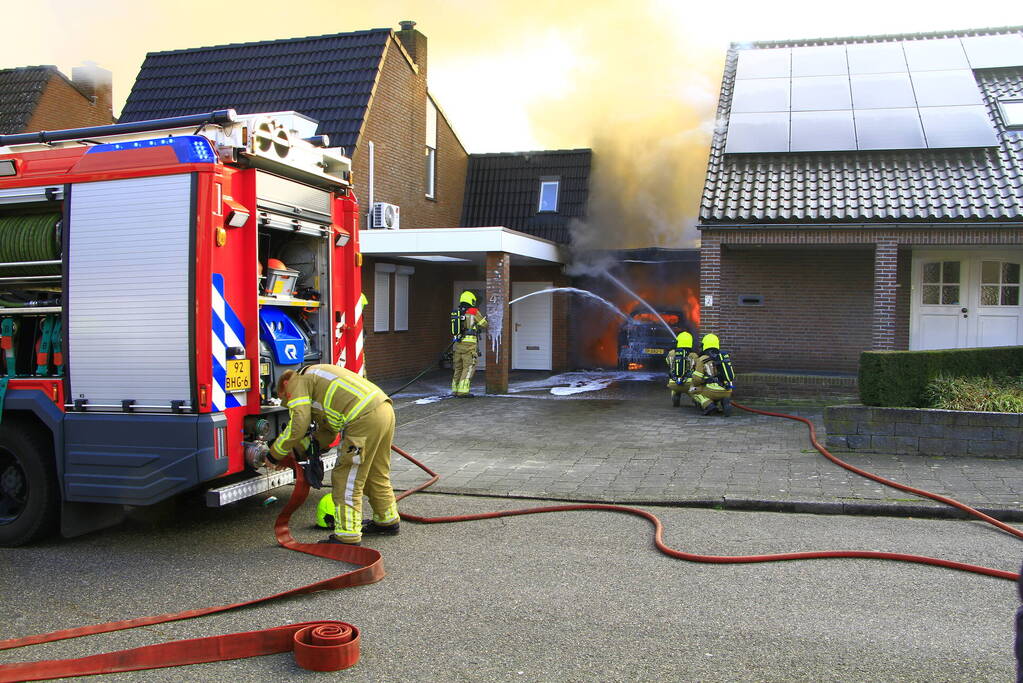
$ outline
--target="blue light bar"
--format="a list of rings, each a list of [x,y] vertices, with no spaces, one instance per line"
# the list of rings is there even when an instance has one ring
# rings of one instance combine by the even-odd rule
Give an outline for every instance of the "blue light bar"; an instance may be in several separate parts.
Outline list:
[[[202,136],[183,135],[185,136],[173,136],[144,140],[137,140],[96,145],[88,150],[87,154],[121,151],[127,151],[168,146],[172,148],[180,163],[216,163],[217,156],[210,141]]]

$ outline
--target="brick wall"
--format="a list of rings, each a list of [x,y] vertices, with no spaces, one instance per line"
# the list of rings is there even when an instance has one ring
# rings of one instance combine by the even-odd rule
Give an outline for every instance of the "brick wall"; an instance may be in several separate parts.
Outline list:
[[[860,351],[871,348],[873,249],[732,249],[724,248],[721,259],[721,281],[715,307],[720,318],[717,330],[708,326],[705,318],[700,321],[704,332],[715,332],[721,339],[722,347],[730,351],[737,371],[771,370],[856,372]],[[763,297],[763,306],[739,306],[739,295],[758,295]]]
[[[425,158],[427,85],[425,75],[415,71],[397,42],[392,40],[388,46],[378,84],[372,100],[358,148],[353,152],[353,170],[355,191],[363,205],[361,215],[363,226],[367,226],[369,171],[368,142],[374,142],[374,201],[399,205],[401,212],[400,224],[402,228],[458,227],[462,205],[468,156],[441,112],[438,110],[437,133],[437,161],[435,199],[425,197]]]
[[[54,74],[49,80],[40,98],[36,108],[24,132],[30,132],[46,130],[54,130],[101,125],[108,125],[114,122],[111,109],[109,94],[100,93],[95,103],[91,98],[84,95],[61,76]]]
[[[375,272],[376,260],[365,258],[363,268],[363,291],[369,302],[364,312],[364,319],[367,377],[374,382],[412,377],[424,369],[428,363],[437,358],[450,340],[448,325],[453,281],[450,269],[430,264],[415,264],[409,283],[409,331],[393,331],[394,299],[394,286],[392,274],[389,332],[374,332]]]

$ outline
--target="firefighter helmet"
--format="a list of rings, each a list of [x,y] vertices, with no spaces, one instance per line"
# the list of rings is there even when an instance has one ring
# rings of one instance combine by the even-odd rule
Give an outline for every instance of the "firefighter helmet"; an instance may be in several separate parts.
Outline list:
[[[316,519],[316,525],[321,528],[333,528],[334,524],[335,506],[331,494],[329,493],[321,498],[317,506]]]
[[[275,258],[269,258],[267,264],[268,269],[287,270],[287,266],[280,260]]]
[[[718,337],[711,333],[705,335],[702,339],[702,349],[705,351],[709,349],[720,349]]]
[[[683,331],[677,335],[676,340],[676,348],[692,348],[693,344],[693,340],[692,336],[689,332]]]
[[[475,306],[477,301],[476,295],[472,291],[466,290],[462,292],[458,303],[466,303],[471,306]]]

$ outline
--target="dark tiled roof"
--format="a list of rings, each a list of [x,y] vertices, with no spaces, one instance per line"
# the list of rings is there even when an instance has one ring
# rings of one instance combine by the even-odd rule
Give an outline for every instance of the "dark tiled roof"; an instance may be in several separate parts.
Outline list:
[[[727,131],[724,125],[714,133],[700,215],[702,224],[729,223],[882,223],[914,221],[1018,221],[1023,219],[1023,131],[1006,131],[996,101],[1004,97],[1023,97],[1023,68],[983,69],[974,72],[1000,141],[997,147],[962,149],[942,149],[866,152],[838,152],[771,154],[723,154]],[[809,45],[872,42],[1020,32],[1019,28],[808,41],[755,43],[754,47],[793,47]],[[717,121],[728,120],[736,71],[737,54],[734,44],[727,57]]]
[[[330,135],[332,146],[342,146],[353,154],[391,31],[385,28],[349,33],[148,53],[119,120],[125,122],[198,113],[232,107],[240,113],[250,113],[294,110],[319,121],[318,133]]]
[[[17,133],[24,132],[43,92],[52,76],[59,73],[56,67],[47,65],[14,68],[0,70],[0,133]]]
[[[503,226],[566,245],[570,241],[569,222],[574,218],[585,218],[592,153],[589,149],[568,150],[470,155],[467,172],[465,198],[462,215],[462,225],[468,227]],[[538,213],[540,179],[548,176],[560,178],[558,211],[554,213]]]

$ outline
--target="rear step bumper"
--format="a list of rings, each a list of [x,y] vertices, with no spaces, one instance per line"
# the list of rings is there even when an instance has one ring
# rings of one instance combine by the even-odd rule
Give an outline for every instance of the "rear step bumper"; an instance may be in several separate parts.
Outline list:
[[[294,473],[290,468],[281,470],[267,470],[248,479],[228,485],[207,490],[205,499],[207,507],[220,507],[250,497],[261,494],[294,482]],[[329,453],[321,457],[325,474],[334,468],[337,459],[336,450],[332,449]],[[328,488],[329,479],[325,478]]]

